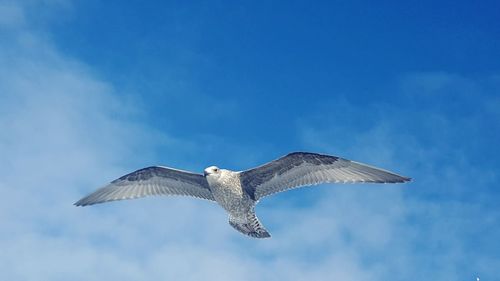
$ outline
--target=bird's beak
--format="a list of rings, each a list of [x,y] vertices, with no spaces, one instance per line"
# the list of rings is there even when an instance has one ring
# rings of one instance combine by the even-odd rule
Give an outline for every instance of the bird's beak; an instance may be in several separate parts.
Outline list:
[[[205,177],[209,174],[208,173],[207,171],[204,171],[204,175]]]

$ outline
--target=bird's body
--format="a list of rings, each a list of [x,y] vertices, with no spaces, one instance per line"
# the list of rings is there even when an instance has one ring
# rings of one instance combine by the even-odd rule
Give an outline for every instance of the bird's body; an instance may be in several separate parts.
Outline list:
[[[227,211],[229,215],[229,222],[236,230],[253,237],[257,237],[261,238],[270,236],[268,232],[264,229],[256,217],[254,211],[254,207],[256,203],[244,189],[240,177],[240,173],[224,169],[219,169],[214,166],[204,169],[208,184],[215,201]]]
[[[244,192],[240,180],[239,173],[221,168],[219,177],[207,175],[207,180],[209,187],[216,202],[224,208],[229,213],[236,216],[249,211],[249,206],[253,203],[253,202],[247,193]]]
[[[175,169],[156,166],[142,169],[126,175],[76,202],[77,207],[117,200],[130,199],[153,195],[187,195],[216,202],[226,210],[229,216],[229,224],[242,233],[255,238],[263,238],[270,237],[268,231],[264,228],[255,215],[254,207],[261,198],[275,193],[298,187],[323,183],[354,183],[358,182],[387,183],[397,183],[411,180],[390,172],[334,156],[313,153],[295,152],[253,169],[239,172],[223,169],[213,166],[206,168],[203,175]]]

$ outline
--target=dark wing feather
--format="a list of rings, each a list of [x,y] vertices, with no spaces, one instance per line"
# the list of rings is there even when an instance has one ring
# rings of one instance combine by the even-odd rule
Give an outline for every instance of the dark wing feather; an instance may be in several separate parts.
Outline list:
[[[334,156],[325,155],[313,153],[295,152],[255,168],[240,173],[240,177],[244,189],[254,200],[258,200],[263,197],[286,190],[303,186],[325,183],[402,183],[410,180],[410,178],[404,177],[388,171]]]
[[[79,206],[83,206],[117,200],[132,199],[148,196],[157,195],[178,195],[191,196],[203,199],[214,200],[204,175],[163,167],[154,166],[138,170],[119,178],[111,183],[76,202],[75,205]]]

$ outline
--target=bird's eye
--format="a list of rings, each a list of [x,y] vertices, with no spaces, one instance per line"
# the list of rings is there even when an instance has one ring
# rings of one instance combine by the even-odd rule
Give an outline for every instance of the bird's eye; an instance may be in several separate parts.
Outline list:
[[[214,168],[213,170],[214,172],[218,172],[219,169],[218,168]]]

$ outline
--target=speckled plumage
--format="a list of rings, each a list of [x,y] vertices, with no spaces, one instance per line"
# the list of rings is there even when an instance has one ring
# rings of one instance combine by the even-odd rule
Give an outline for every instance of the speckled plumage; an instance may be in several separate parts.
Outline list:
[[[249,236],[259,238],[270,237],[269,233],[262,226],[255,215],[254,211],[254,207],[256,203],[244,189],[240,177],[240,173],[215,167],[210,167],[205,170],[206,177],[209,187],[216,202],[224,208],[229,213],[229,224],[237,230]],[[213,173],[209,172],[214,169],[217,169]]]
[[[207,176],[209,187],[215,200],[227,211],[232,214],[239,214],[248,212],[255,202],[251,200],[249,195],[243,191],[240,180],[239,173],[227,170],[220,170],[220,176],[216,178],[209,176]]]
[[[130,199],[154,195],[186,195],[217,202],[221,206],[228,212],[230,225],[240,232],[249,236],[257,238],[266,238],[271,236],[255,216],[254,207],[261,198],[280,192],[303,186],[325,183],[402,183],[411,179],[377,168],[334,156],[302,152],[295,152],[255,168],[239,172],[223,169],[213,166],[206,168],[203,175],[175,169],[155,166],[138,170],[113,181],[108,185],[81,199],[74,205],[83,206],[117,200]]]

